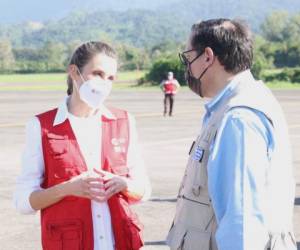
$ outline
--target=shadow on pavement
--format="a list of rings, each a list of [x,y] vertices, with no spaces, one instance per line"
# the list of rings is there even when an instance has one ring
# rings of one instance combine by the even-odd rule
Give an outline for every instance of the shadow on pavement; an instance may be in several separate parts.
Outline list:
[[[149,201],[156,202],[175,202],[178,200],[176,198],[172,199],[173,198],[160,199],[162,198],[151,198],[153,199],[149,199]]]
[[[163,199],[159,198],[151,198],[153,199],[149,199],[149,201],[154,202],[175,202],[178,200],[175,198],[167,198]],[[294,205],[300,205],[300,197],[296,197],[294,203]]]
[[[160,245],[166,245],[166,242],[164,241],[148,241],[150,242],[145,242],[145,245],[151,245],[149,246]],[[300,250],[300,242],[297,242],[297,250]]]
[[[164,241],[149,241],[144,243],[146,244],[144,245],[153,245],[151,246],[156,245],[166,245],[166,242]]]

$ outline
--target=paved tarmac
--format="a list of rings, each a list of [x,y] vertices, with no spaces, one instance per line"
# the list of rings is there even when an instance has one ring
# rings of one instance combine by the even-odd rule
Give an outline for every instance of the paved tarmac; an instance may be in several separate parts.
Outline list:
[[[164,241],[174,215],[177,192],[187,159],[190,144],[199,131],[204,108],[203,107],[204,101],[186,89],[178,94],[175,101],[175,111],[173,117],[162,117],[162,95],[159,90],[135,91],[122,90],[114,91],[108,102],[113,105],[127,110],[136,116],[140,141],[153,189],[151,200],[139,205],[134,206],[145,226],[145,239],[146,243],[145,250],[158,250],[169,249],[165,246]],[[20,161],[25,139],[24,130],[26,122],[34,115],[54,107],[60,102],[65,94],[60,91],[34,91],[18,92],[0,91],[0,169],[1,173],[0,178],[0,250],[40,250],[40,237],[39,214],[31,215],[19,215],[14,209],[12,203],[12,195],[16,178],[20,171]],[[289,125],[291,142],[293,147],[295,176],[297,184],[296,191],[294,225],[297,240],[300,241],[300,116],[300,90],[282,90],[273,92],[278,98],[285,112]]]

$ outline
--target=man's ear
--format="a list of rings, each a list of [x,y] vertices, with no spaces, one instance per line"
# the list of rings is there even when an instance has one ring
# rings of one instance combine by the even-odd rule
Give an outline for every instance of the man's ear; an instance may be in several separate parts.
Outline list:
[[[208,64],[212,64],[214,60],[215,56],[213,51],[210,47],[206,47],[205,50],[205,58],[207,59],[205,59]]]

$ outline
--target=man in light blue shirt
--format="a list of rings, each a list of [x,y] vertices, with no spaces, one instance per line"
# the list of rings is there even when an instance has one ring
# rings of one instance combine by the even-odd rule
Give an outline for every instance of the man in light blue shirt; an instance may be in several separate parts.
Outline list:
[[[279,250],[296,250],[296,244],[293,234],[292,220],[294,196],[294,183],[287,127],[283,113],[277,101],[269,90],[262,83],[255,80],[249,70],[252,62],[252,39],[251,34],[247,26],[239,21],[226,19],[215,19],[206,21],[193,25],[188,45],[186,51],[180,54],[180,58],[187,69],[187,82],[192,91],[202,97],[208,97],[212,99],[205,105],[206,110],[201,133],[194,143],[190,151],[190,156],[178,196],[177,208],[173,224],[167,238],[167,242],[171,249],[214,250],[265,250],[270,249]]]

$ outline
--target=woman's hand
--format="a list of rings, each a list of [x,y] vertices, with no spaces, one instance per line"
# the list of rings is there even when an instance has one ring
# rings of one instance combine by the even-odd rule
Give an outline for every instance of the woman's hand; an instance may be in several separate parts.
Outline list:
[[[94,172],[98,174],[103,180],[105,192],[105,196],[106,200],[107,200],[114,195],[120,192],[122,192],[126,190],[128,186],[126,180],[126,178],[124,177],[119,176],[103,170],[98,170],[94,169]]]
[[[31,193],[29,198],[30,204],[33,209],[38,210],[43,209],[58,202],[67,196],[75,196],[85,198],[99,202],[107,201],[105,189],[104,179],[101,175],[93,173],[88,172],[84,172],[68,181],[61,183],[46,189],[40,190],[35,191]]]
[[[96,174],[91,175],[89,172],[85,172],[73,178],[66,183],[65,190],[67,195],[71,195],[79,197],[86,198],[99,202],[102,202],[106,200],[106,195],[104,181],[103,177],[100,175],[94,175]]]

